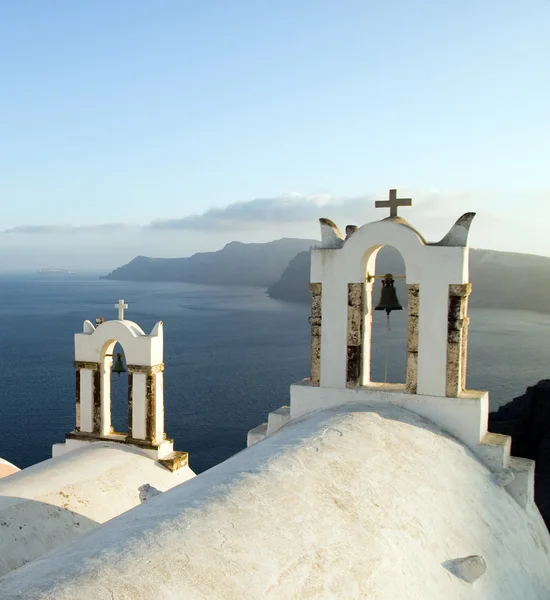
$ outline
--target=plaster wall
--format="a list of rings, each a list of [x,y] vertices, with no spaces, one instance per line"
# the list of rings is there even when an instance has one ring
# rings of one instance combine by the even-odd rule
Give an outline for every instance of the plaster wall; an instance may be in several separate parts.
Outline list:
[[[2,600],[109,600],[126,597],[135,600],[167,599],[280,600],[373,598],[380,600],[547,600],[550,596],[550,537],[538,513],[525,510],[493,480],[492,474],[461,444],[418,415],[397,406],[368,407],[351,405],[317,412],[290,423],[271,436],[195,478],[155,498],[39,560],[26,565],[0,580]],[[488,570],[473,585],[452,573],[455,560],[473,555],[482,556]]]
[[[20,471],[20,469],[8,461],[4,459],[0,458],[0,478],[8,476],[12,474]]]
[[[133,401],[132,405],[133,409],[132,418],[132,437],[140,439],[146,439],[146,375],[142,373],[133,373],[133,386],[132,390],[133,396]]]
[[[374,274],[376,254],[383,245],[391,245],[401,253],[405,262],[407,283],[420,285],[419,325],[418,384],[417,390],[419,394],[445,396],[446,384],[447,317],[449,285],[466,283],[468,279],[468,247],[429,246],[410,226],[395,221],[385,220],[364,225],[349,237],[340,249],[313,249],[311,264],[311,283],[322,283],[322,306],[323,322],[321,334],[321,387],[343,388],[346,384],[346,359],[347,289],[348,283],[365,283],[367,273]]]
[[[150,366],[161,364],[163,360],[163,331],[162,322],[157,323],[150,334],[146,335],[136,323],[126,320],[122,321],[107,321],[95,328],[89,320],[84,323],[83,332],[75,334],[75,361],[102,362],[106,347],[114,341],[118,341],[123,349],[127,364]]]
[[[306,381],[291,385],[290,389],[291,401],[290,417],[294,420],[316,411],[341,406],[361,404],[370,406],[393,405],[405,408],[429,420],[458,439],[472,449],[479,445],[487,430],[489,403],[489,396],[487,392],[469,392],[458,398],[410,394],[404,391],[403,387],[390,384],[381,384],[377,387],[364,387],[337,389],[312,386]]]
[[[93,371],[90,369],[80,369],[80,429],[84,432],[93,432]]]

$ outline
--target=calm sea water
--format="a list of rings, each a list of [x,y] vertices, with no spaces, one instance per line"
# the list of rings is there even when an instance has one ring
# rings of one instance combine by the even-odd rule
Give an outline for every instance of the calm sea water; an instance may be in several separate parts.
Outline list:
[[[189,451],[191,467],[199,473],[245,447],[247,430],[265,421],[269,411],[289,402],[289,385],[309,375],[309,307],[269,299],[261,289],[206,286],[192,284],[115,282],[88,277],[32,277],[0,276],[0,280],[0,455],[22,467],[50,457],[52,443],[63,441],[65,432],[74,428],[74,401],[73,334],[81,330],[83,320],[102,316],[116,319],[115,301],[123,297],[130,305],[127,316],[149,331],[159,319],[165,324],[165,391],[166,433],[175,440],[176,449]],[[492,409],[522,393],[525,387],[550,376],[550,316],[520,311],[471,310],[468,387],[490,391]],[[388,381],[405,381],[406,312],[392,314],[392,330],[388,333],[385,328],[385,314],[375,313],[373,377],[382,381],[388,354]],[[113,377],[113,408],[115,428],[125,430],[127,376]]]

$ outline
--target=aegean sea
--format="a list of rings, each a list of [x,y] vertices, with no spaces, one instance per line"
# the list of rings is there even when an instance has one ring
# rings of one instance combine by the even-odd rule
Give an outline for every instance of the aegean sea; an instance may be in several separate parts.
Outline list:
[[[114,319],[117,315],[114,305],[120,297],[130,304],[125,316],[149,332],[157,321],[163,320],[165,329],[165,431],[175,442],[176,449],[189,452],[190,467],[200,473],[246,447],[246,431],[265,421],[269,412],[289,402],[289,385],[309,375],[309,306],[270,299],[262,288],[219,286],[177,283],[141,283],[98,279],[97,275],[49,275],[0,275],[0,456],[22,468],[51,457],[51,445],[64,439],[65,433],[74,429],[75,389],[73,334],[81,331],[84,319]],[[492,410],[518,396],[529,386],[550,375],[550,315],[524,311],[470,309],[468,388],[489,390]],[[384,312],[374,313],[373,379],[383,380],[388,356],[388,381],[405,381],[407,311],[391,313],[391,330],[387,332]],[[113,375],[113,421],[116,430],[125,431],[127,403],[127,376]]]

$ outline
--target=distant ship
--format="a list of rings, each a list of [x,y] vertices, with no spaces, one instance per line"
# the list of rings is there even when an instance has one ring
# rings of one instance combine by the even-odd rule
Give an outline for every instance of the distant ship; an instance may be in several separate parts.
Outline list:
[[[59,269],[39,269],[36,273],[36,274],[41,275],[47,274],[48,275],[73,275],[76,273],[74,272],[69,270]]]

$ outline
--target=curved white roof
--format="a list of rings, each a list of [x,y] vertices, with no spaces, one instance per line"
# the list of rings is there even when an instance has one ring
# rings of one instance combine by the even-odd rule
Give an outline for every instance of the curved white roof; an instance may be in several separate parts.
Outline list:
[[[193,477],[194,473],[187,467],[171,472],[138,450],[121,444],[100,442],[88,444],[81,448],[45,461],[0,480],[0,575],[7,573],[103,523],[140,504],[141,500],[155,493],[148,489],[146,484],[162,492]]]
[[[2,478],[17,472],[21,470],[17,467],[10,462],[0,457],[0,478]]]
[[[378,600],[518,600],[548,599],[550,595],[550,537],[537,510],[521,508],[467,448],[420,417],[399,407],[374,408],[349,406],[310,414],[194,479],[159,496],[46,556],[0,579],[1,599],[101,600],[114,598],[151,599],[233,599],[374,598]],[[488,570],[473,584],[452,574],[453,561],[473,555],[483,557]]]

